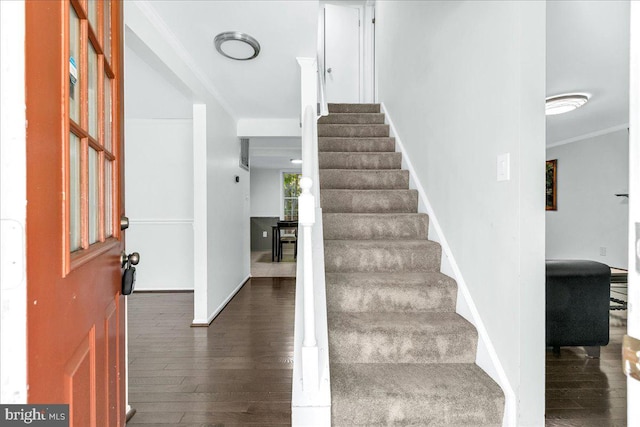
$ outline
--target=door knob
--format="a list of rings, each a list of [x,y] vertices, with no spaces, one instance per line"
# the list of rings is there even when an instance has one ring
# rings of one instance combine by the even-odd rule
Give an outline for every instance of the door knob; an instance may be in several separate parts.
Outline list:
[[[328,72],[329,74],[332,73],[332,69],[330,66],[327,70],[327,74]]]
[[[121,254],[121,265],[123,268],[132,265],[136,265],[140,262],[140,257],[139,253],[135,252],[132,253],[128,255],[123,251]]]
[[[125,230],[129,228],[129,221],[128,217],[124,216],[121,217],[120,226],[121,230]]]

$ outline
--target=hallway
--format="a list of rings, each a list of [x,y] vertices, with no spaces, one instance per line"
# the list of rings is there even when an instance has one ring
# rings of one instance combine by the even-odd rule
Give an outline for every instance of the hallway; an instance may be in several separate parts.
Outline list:
[[[136,293],[129,297],[129,402],[137,412],[128,424],[133,425],[167,427],[237,426],[244,425],[277,426],[291,425],[291,389],[293,346],[293,327],[295,278],[254,278],[249,280],[208,328],[190,326],[193,315],[193,293]]]

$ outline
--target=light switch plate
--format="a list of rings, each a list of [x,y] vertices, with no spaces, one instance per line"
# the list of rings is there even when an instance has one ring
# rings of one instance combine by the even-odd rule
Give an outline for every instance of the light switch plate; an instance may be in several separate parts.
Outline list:
[[[497,155],[497,181],[506,181],[510,180],[510,153],[505,153]]]

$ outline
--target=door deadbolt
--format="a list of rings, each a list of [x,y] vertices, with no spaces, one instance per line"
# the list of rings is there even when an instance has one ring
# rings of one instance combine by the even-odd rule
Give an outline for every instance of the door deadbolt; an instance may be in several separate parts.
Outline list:
[[[129,228],[129,218],[125,216],[122,216],[120,222],[120,226],[121,230],[125,230]]]

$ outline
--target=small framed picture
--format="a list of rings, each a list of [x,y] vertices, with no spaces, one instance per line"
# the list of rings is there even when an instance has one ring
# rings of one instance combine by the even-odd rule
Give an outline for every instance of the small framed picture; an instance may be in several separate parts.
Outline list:
[[[546,210],[557,210],[557,159],[546,161]]]

